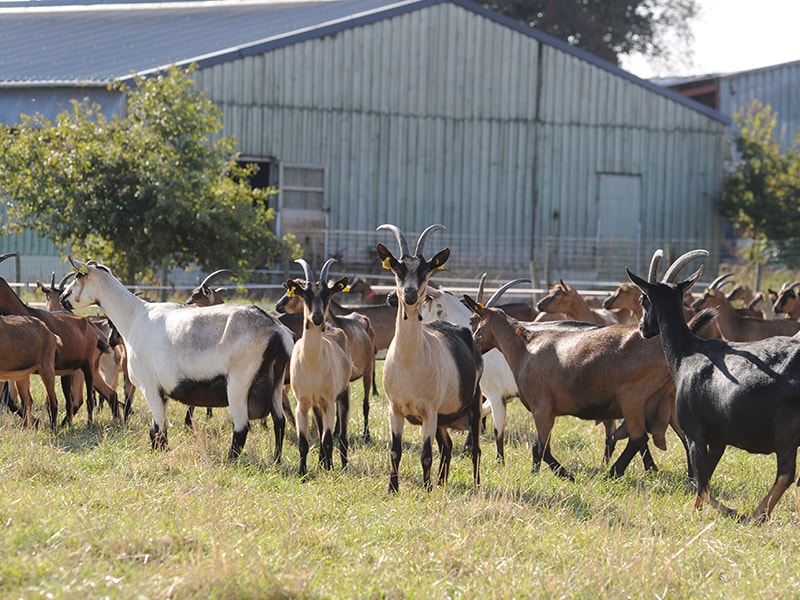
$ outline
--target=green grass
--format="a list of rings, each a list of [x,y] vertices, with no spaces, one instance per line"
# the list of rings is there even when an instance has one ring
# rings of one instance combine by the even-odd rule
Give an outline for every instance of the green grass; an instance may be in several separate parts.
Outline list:
[[[216,410],[211,420],[198,410],[194,432],[183,427],[184,406],[170,402],[169,450],[153,453],[148,437],[149,411],[139,395],[128,427],[113,423],[106,406],[89,428],[82,410],[74,427],[51,436],[48,429],[20,430],[18,418],[0,414],[0,596],[16,598],[253,598],[276,597],[456,598],[566,597],[589,598],[767,598],[800,596],[800,523],[790,491],[765,525],[741,525],[706,507],[699,512],[692,509],[693,493],[685,478],[685,457],[676,436],[669,434],[667,452],[654,451],[661,471],[645,474],[637,457],[621,480],[609,480],[601,463],[603,431],[589,422],[562,417],[554,428],[554,453],[576,476],[575,483],[556,479],[547,469],[532,475],[530,452],[532,419],[517,401],[510,405],[505,467],[496,464],[493,440],[483,436],[482,489],[472,489],[470,458],[456,457],[447,489],[422,490],[419,428],[407,425],[398,496],[388,495],[388,429],[385,397],[373,400],[371,417],[372,443],[365,446],[353,435],[350,467],[324,473],[316,463],[317,448],[312,448],[309,477],[302,482],[295,473],[298,454],[294,430],[288,427],[283,465],[272,465],[272,430],[255,423],[240,460],[232,465],[226,458],[232,434],[226,410]],[[743,511],[752,510],[774,480],[775,457],[752,456],[730,448],[711,483],[721,500]],[[361,431],[360,386],[353,386],[351,433]],[[37,387],[36,415],[44,415],[42,393]],[[453,435],[460,450],[464,435]]]

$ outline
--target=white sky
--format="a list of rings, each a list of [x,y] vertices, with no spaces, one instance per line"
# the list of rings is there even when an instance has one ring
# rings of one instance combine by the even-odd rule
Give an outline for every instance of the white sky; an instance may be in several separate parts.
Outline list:
[[[694,66],[672,65],[665,70],[661,68],[655,70],[639,57],[622,63],[623,68],[643,78],[673,75],[696,75],[747,70],[793,61],[800,60],[800,0],[698,0],[701,11],[692,28],[694,35]]]

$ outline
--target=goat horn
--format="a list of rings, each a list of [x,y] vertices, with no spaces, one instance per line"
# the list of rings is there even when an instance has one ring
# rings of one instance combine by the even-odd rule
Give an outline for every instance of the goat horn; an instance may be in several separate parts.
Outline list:
[[[648,281],[652,283],[657,281],[657,276],[658,268],[660,261],[663,256],[663,250],[659,248],[660,249],[655,250],[653,256],[652,256],[649,270]]]
[[[708,288],[712,290],[716,290],[720,289],[721,285],[724,283],[729,283],[725,281],[735,274],[731,272],[729,272],[721,275],[712,281]]]
[[[303,269],[305,276],[306,281],[310,283],[314,281],[314,278],[312,270],[308,262],[303,259],[296,259],[295,262],[300,264]]]
[[[788,288],[789,290],[793,290],[797,287],[800,286],[800,281],[795,281],[797,282],[793,282]]]
[[[51,282],[50,286],[51,290],[57,289],[55,287],[55,274],[54,270],[51,274]],[[40,285],[38,281],[37,280],[37,285]]]
[[[507,290],[511,287],[524,283],[531,283],[531,279],[519,278],[508,282],[501,286],[490,298],[485,305],[486,307],[490,307],[494,306],[499,299],[503,294]]]
[[[10,252],[12,253],[8,253],[0,255],[0,262],[2,262],[11,257],[19,257],[19,254],[16,252]]]
[[[429,235],[436,231],[441,230],[446,230],[446,226],[439,224],[429,225],[420,235],[415,249],[415,256],[421,256],[424,250],[425,244]]]
[[[58,290],[63,290],[68,281],[76,275],[75,271],[70,271],[61,279],[58,285]],[[54,286],[54,272],[53,275],[53,289],[57,289]]]
[[[764,295],[762,292],[758,292],[747,306],[748,309],[754,309],[756,305],[762,301],[764,297]]]
[[[476,298],[478,303],[483,303],[483,295],[485,291],[485,284],[487,277],[487,273],[483,273],[480,278],[477,294]]]
[[[410,256],[407,239],[405,235],[397,226],[390,224],[382,224],[375,229],[377,230],[387,230],[393,232],[399,244],[401,256]]]
[[[667,270],[662,280],[662,283],[672,283],[682,268],[686,266],[689,262],[702,257],[707,257],[710,253],[704,249],[696,249],[687,252],[682,255],[673,262]]]
[[[225,277],[229,277],[236,278],[237,276],[234,272],[228,269],[220,269],[208,275],[201,283],[199,287],[204,288],[210,286],[212,282],[219,278]]]
[[[338,260],[334,258],[329,258],[323,265],[320,272],[320,281],[325,285],[327,281],[328,271],[331,265]]]

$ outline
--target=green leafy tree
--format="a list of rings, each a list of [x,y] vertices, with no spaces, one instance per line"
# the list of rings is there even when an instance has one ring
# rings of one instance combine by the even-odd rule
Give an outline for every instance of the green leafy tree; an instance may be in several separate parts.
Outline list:
[[[699,12],[697,0],[494,0],[484,4],[494,10],[545,32],[613,63],[618,63],[620,56],[639,52],[652,61],[669,63],[678,60],[685,62],[693,39],[690,24]]]
[[[297,253],[291,237],[280,241],[272,232],[273,210],[267,207],[267,198],[274,190],[252,189],[248,178],[255,166],[239,167],[235,160],[235,139],[218,136],[222,128],[221,113],[191,82],[192,68],[184,70],[175,67],[155,77],[135,77],[133,88],[114,86],[128,95],[126,116],[107,118],[99,105],[76,101],[52,123],[38,115],[24,116],[15,127],[0,132],[0,192],[8,199],[9,228],[30,229],[83,257],[99,258],[130,281],[153,276],[171,266],[183,267],[195,263],[206,269],[226,267],[243,271],[273,264],[280,256]]]
[[[770,107],[755,99],[750,103],[736,112],[734,118],[737,128],[735,143],[738,159],[733,170],[725,178],[720,200],[720,211],[738,231],[756,241],[756,248],[774,247],[781,251],[781,260],[795,267],[800,263],[800,258],[794,250],[800,229],[800,155],[797,142],[783,149],[779,140],[784,133],[777,130],[778,115]]]

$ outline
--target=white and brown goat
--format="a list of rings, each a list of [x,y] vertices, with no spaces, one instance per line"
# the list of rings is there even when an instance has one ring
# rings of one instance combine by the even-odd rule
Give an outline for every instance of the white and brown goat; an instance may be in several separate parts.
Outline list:
[[[275,435],[275,462],[280,461],[285,427],[281,399],[282,383],[293,345],[290,332],[266,312],[255,306],[221,304],[200,310],[176,303],[147,302],[136,296],[114,277],[108,268],[93,261],[85,263],[69,258],[77,274],[61,296],[61,303],[69,310],[94,304],[102,306],[121,334],[128,353],[128,366],[132,381],[143,394],[153,415],[153,426],[149,434],[154,448],[167,448],[166,405],[168,397],[193,406],[229,407],[233,425],[233,437],[229,455],[232,460],[240,455],[248,434],[250,420],[272,415]]]
[[[304,324],[302,336],[295,344],[290,363],[290,376],[291,386],[296,402],[296,418],[300,458],[299,471],[301,475],[306,475],[309,446],[308,411],[313,411],[320,442],[320,461],[325,469],[331,469],[333,465],[333,431],[335,419],[338,414],[340,424],[339,439],[342,467],[347,466],[348,454],[349,385],[352,368],[346,334],[339,328],[329,327],[328,316],[330,297],[346,289],[348,280],[346,276],[331,284],[327,282],[328,270],[335,259],[326,260],[321,270],[319,280],[315,279],[308,263],[301,258],[296,261],[303,267],[306,279],[290,279],[285,283],[289,297],[298,296],[302,298],[304,307]]]
[[[402,438],[405,420],[421,426],[423,442],[421,456],[424,487],[431,489],[431,470],[433,459],[432,442],[436,438],[440,452],[439,485],[447,484],[453,445],[447,429],[469,430],[473,440],[471,450],[474,486],[479,486],[481,399],[479,384],[483,366],[481,354],[468,329],[442,321],[423,324],[421,311],[429,281],[434,271],[443,267],[450,254],[449,249],[441,250],[428,261],[423,254],[426,240],[431,233],[445,228],[441,225],[431,225],[420,234],[415,251],[411,254],[405,234],[396,225],[384,224],[377,229],[391,231],[399,244],[400,254],[397,258],[381,243],[377,243],[377,252],[383,266],[394,273],[398,302],[394,337],[387,352],[384,365],[383,384],[389,403],[389,420],[391,435],[389,491],[398,492],[398,469],[402,454]]]

